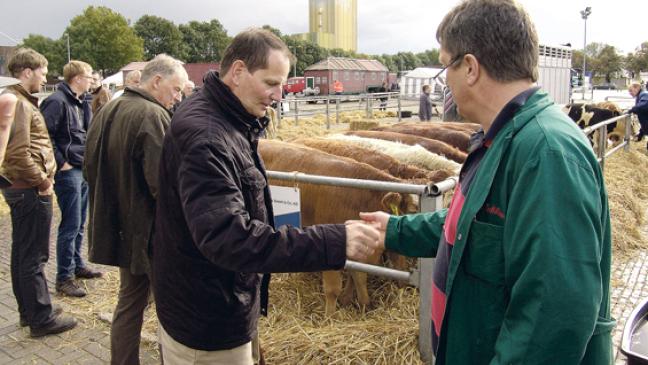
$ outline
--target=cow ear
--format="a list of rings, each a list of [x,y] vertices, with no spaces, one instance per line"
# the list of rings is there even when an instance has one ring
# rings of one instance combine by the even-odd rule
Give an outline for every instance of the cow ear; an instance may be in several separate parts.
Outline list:
[[[393,192],[390,192],[385,194],[381,200],[381,206],[383,210],[391,214],[396,215],[401,215],[400,207],[402,200],[401,194]]]

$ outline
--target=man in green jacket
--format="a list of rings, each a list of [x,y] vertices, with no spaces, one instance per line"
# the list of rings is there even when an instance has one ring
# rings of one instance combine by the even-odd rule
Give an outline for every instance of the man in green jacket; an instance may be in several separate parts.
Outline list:
[[[398,217],[379,212],[360,214],[364,220],[378,222],[384,231],[386,248],[411,256],[436,257],[432,289],[432,335],[437,364],[467,365],[490,364],[612,364],[611,331],[614,325],[609,306],[611,239],[608,203],[602,172],[586,137],[534,83],[537,79],[538,45],[536,30],[527,13],[514,0],[467,0],[458,5],[444,18],[436,33],[441,46],[439,58],[447,70],[447,80],[460,114],[467,119],[481,124],[483,131],[474,136],[471,151],[461,171],[450,207],[441,211]]]
[[[139,364],[139,343],[144,311],[148,304],[150,288],[150,268],[149,257],[158,191],[158,174],[164,136],[171,120],[170,108],[180,100],[182,89],[187,79],[187,74],[181,62],[169,56],[159,55],[145,65],[139,87],[128,87],[122,96],[104,106],[95,117],[89,129],[84,162],[84,170],[89,186],[89,258],[91,262],[120,267],[120,289],[111,329],[111,364]]]

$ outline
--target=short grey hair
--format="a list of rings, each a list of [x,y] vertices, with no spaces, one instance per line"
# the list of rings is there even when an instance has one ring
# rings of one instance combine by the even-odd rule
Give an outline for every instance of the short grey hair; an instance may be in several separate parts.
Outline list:
[[[507,82],[528,79],[534,82],[538,79],[538,64],[539,52],[538,37],[535,27],[526,11],[514,0],[464,0],[445,16],[437,30],[436,37],[441,45],[450,55],[451,59],[468,54],[473,54],[490,77],[500,82]]]
[[[147,63],[142,72],[140,83],[145,83],[151,79],[156,75],[161,75],[163,78],[172,77],[178,74],[186,80],[188,76],[183,66],[182,62],[172,57],[165,54],[160,54]]]

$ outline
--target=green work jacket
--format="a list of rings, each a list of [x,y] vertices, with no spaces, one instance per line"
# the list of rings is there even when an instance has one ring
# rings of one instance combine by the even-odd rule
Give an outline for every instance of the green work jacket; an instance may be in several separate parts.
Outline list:
[[[585,136],[550,99],[545,92],[539,91],[532,95],[498,133],[482,159],[466,197],[457,225],[457,231],[448,268],[446,287],[447,303],[442,325],[436,364],[466,365],[489,364],[612,364],[611,331],[616,322],[610,317],[609,293],[611,256],[611,238],[608,202],[602,171]],[[435,257],[447,210],[390,218],[386,238],[387,248],[409,256]]]

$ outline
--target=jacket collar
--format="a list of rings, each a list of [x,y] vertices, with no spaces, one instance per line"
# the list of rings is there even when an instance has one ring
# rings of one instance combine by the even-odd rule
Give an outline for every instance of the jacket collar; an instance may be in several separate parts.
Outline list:
[[[7,89],[12,90],[15,94],[23,96],[26,99],[32,104],[36,107],[38,108],[38,98],[27,91],[21,84],[11,86],[7,87]]]
[[[80,96],[80,98],[77,98],[76,94],[72,90],[68,83],[67,83],[63,81],[58,84],[57,85],[57,90],[61,90],[66,97],[67,97],[69,101],[74,103],[81,108],[83,104],[86,100],[85,99],[85,93]]]
[[[233,118],[226,118],[234,127],[240,130],[244,133],[248,133],[252,132],[258,136],[267,126],[270,120],[266,116],[259,118],[251,114],[246,110],[237,96],[233,94],[230,88],[220,80],[218,72],[211,71],[204,77],[204,89],[213,102],[228,116]]]
[[[173,115],[172,111],[168,109],[163,105],[149,93],[142,88],[132,87],[125,87],[123,96],[138,96],[158,105],[163,109],[171,116]]]

